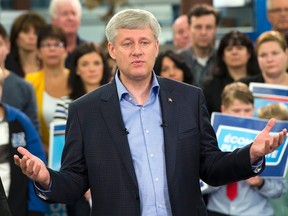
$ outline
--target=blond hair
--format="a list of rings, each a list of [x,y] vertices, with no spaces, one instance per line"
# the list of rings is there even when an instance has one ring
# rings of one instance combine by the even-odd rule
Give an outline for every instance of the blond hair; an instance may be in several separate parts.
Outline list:
[[[227,108],[228,107],[237,99],[247,104],[251,104],[254,105],[254,97],[252,93],[249,89],[247,85],[243,83],[239,82],[236,82],[226,85],[222,92],[221,97],[221,104],[225,107]]]
[[[283,51],[286,51],[287,47],[287,43],[283,35],[277,31],[266,31],[259,36],[256,41],[256,47],[255,45],[256,54],[258,55],[259,48],[263,43],[270,42],[277,42],[279,44]]]
[[[274,104],[270,104],[266,106],[259,108],[258,113],[258,117],[261,118],[266,119],[275,118],[279,120],[288,120],[288,110],[286,106],[284,104],[280,103],[276,103]]]

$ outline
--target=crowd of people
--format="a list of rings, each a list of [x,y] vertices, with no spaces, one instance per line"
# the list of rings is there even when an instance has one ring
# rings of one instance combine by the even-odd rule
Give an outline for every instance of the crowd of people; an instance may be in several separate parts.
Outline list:
[[[0,23],[0,177],[4,195],[2,211],[8,216],[43,216],[48,213],[48,203],[41,200],[66,204],[68,216],[109,215],[157,215],[161,216],[180,215],[240,216],[255,215],[280,216],[288,214],[287,174],[285,179],[260,178],[259,174],[265,167],[264,156],[277,148],[286,136],[286,129],[273,136],[268,134],[277,120],[288,121],[288,105],[280,103],[268,104],[257,111],[258,118],[269,119],[266,127],[255,139],[253,143],[229,153],[219,151],[216,136],[210,122],[212,112],[220,112],[237,116],[254,117],[254,97],[248,86],[253,82],[283,86],[288,92],[288,0],[267,0],[267,17],[273,28],[261,34],[254,43],[246,34],[235,29],[224,34],[216,44],[217,27],[220,21],[220,13],[209,4],[195,4],[189,12],[178,17],[172,25],[174,49],[159,51],[159,35],[162,29],[155,17],[145,10],[129,9],[116,13],[107,24],[105,31],[108,43],[106,51],[96,43],[87,41],[79,36],[78,31],[81,24],[82,6],[80,0],[51,0],[49,9],[50,21],[49,25],[42,16],[34,12],[27,12],[14,19],[9,35]],[[50,125],[53,121],[66,124],[66,136],[62,159],[62,166],[59,172],[46,167],[49,151]],[[199,178],[209,184],[212,189],[206,194],[200,194]],[[239,193],[231,199],[227,196],[226,189],[237,184]]]

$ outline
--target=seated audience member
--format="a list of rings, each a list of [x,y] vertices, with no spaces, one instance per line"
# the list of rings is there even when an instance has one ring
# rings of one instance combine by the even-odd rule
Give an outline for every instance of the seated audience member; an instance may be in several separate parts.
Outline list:
[[[261,106],[257,112],[259,118],[270,119],[270,118],[274,118],[279,120],[283,120],[287,121],[288,119],[288,111],[287,107],[284,104],[280,103],[276,103],[274,104],[270,104],[266,106],[262,107]]]
[[[67,56],[65,62],[65,66],[68,68],[70,64],[71,58],[71,54],[76,47],[80,44],[84,42],[84,40],[79,37],[78,32],[81,23],[82,9],[81,1],[79,0],[51,0],[50,2],[49,9],[49,13],[52,26],[53,25],[60,27],[63,31],[65,35],[67,43],[66,46],[67,52]]]
[[[68,105],[74,100],[96,89],[102,85],[108,83],[110,76],[110,69],[107,61],[101,48],[95,44],[91,42],[84,42],[77,47],[72,54],[71,58],[70,73],[68,79],[68,85],[70,92],[68,96],[65,96],[59,100],[55,111],[54,120],[67,120],[68,114]]]
[[[66,38],[64,33],[61,28],[55,26],[49,25],[45,25],[39,32],[37,43],[38,53],[40,59],[43,66],[41,70],[37,72],[28,74],[26,75],[25,79],[31,83],[35,91],[38,108],[38,115],[40,122],[40,133],[43,144],[46,152],[48,152],[49,142],[49,126],[53,119],[56,106],[58,99],[69,94],[69,88],[67,82],[69,74],[69,70],[64,67],[65,59],[67,55],[66,46]]]
[[[176,18],[174,22],[172,27],[173,29],[173,44],[177,52],[178,51],[188,47],[191,45],[192,37],[190,31],[188,19],[188,16],[186,15],[180,15],[180,16]]]
[[[279,32],[275,31],[268,31],[263,33],[257,38],[255,47],[259,65],[261,72],[261,74],[253,76],[249,76],[240,80],[242,82],[248,85],[251,82],[274,84],[288,86],[288,73],[286,72],[288,55],[287,54],[287,44],[284,37]]]
[[[21,77],[25,77],[26,73],[31,73],[37,71],[42,67],[37,56],[37,46],[36,46],[39,29],[45,25],[46,23],[43,17],[33,12],[27,12],[17,17],[12,24],[10,35],[10,41],[11,49],[6,59],[5,65],[8,70],[10,70]]]
[[[269,202],[269,198],[278,198],[286,192],[286,187],[284,181],[282,180],[270,178],[263,178],[259,176],[255,176],[246,180],[231,183],[225,186],[218,187],[213,191],[208,194],[208,202],[207,207],[209,216],[228,216],[226,215],[245,216],[252,215],[270,216],[274,215],[272,206]],[[254,112],[254,98],[252,93],[246,85],[240,82],[236,82],[230,84],[225,87],[221,96],[221,112],[227,114],[244,117],[252,117]]]
[[[272,30],[280,32],[285,38],[287,43],[288,43],[288,1],[286,0],[266,0],[267,18],[271,25],[272,29]]]
[[[283,120],[287,121],[288,119],[288,110],[286,106],[282,104],[278,103],[274,103],[276,104],[270,104],[266,106],[260,108],[257,113],[259,118],[267,119],[274,118],[278,120]],[[279,198],[274,199],[270,199],[270,203],[272,204],[274,211],[274,215],[277,216],[281,216],[288,215],[288,193],[285,194]],[[285,178],[286,180],[286,188],[288,184],[288,175],[287,173]]]
[[[192,84],[193,80],[192,74],[190,72],[189,68],[182,58],[181,56],[170,50],[167,50],[167,51],[160,53],[156,59],[154,67],[154,72],[155,70],[156,75],[163,77],[172,79],[177,81],[184,82],[190,84]]]
[[[96,89],[102,85],[108,83],[110,76],[110,70],[106,59],[100,47],[93,43],[84,42],[77,47],[73,52],[71,56],[71,60],[70,73],[68,79],[68,86],[71,90],[68,96],[61,98],[58,102],[55,113],[54,117],[54,121],[65,120],[66,122],[68,115],[68,107],[70,103],[83,95],[92,91]],[[81,216],[90,215],[89,199],[90,199],[90,190],[88,190],[83,198],[79,200],[76,204],[66,205],[67,211],[68,216]]]
[[[0,215],[3,216],[11,216],[11,213],[9,208],[7,199],[4,189],[2,182],[1,176],[0,178]]]
[[[13,161],[13,157],[17,152],[17,148],[21,146],[34,153],[40,159],[45,163],[46,162],[44,150],[38,133],[33,125],[26,115],[19,110],[12,107],[2,102],[1,99],[2,94],[4,77],[3,76],[2,69],[0,69],[0,136],[0,174],[3,184],[6,196],[8,197],[8,203],[12,216],[44,216],[47,210],[47,205],[37,197],[33,187],[33,182],[23,175],[22,171],[17,167]]]
[[[193,83],[194,85],[202,88],[205,81],[212,76],[212,70],[215,66],[216,54],[216,49],[214,48],[216,35],[217,31],[217,27],[220,21],[220,16],[218,11],[210,5],[206,4],[195,4],[191,9],[188,14],[188,19],[192,41],[190,46],[180,51],[179,53],[182,57],[190,69],[190,71],[193,75],[194,79]]]
[[[5,81],[3,85],[2,102],[12,106],[19,109],[27,115],[33,123],[37,130],[39,131],[39,122],[37,114],[37,108],[34,91],[32,86],[24,80],[16,75],[5,68],[5,60],[7,55],[9,51],[9,47],[8,36],[6,31],[4,27],[0,24],[0,43],[1,47],[0,52],[0,68],[2,69],[2,73],[4,77]]]
[[[207,106],[210,113],[215,112],[220,112],[221,102],[221,94],[225,86],[244,77],[253,75],[260,74],[260,70],[258,65],[253,43],[245,34],[235,30],[224,35],[220,41],[216,56],[216,64],[213,70],[213,74],[212,78],[205,83],[203,89],[205,97],[207,102]]]

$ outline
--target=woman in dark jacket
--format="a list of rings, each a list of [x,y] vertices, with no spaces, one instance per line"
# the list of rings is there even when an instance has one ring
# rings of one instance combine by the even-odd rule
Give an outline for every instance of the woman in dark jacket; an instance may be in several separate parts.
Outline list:
[[[225,86],[244,77],[259,74],[261,73],[258,64],[256,55],[254,50],[254,46],[252,42],[245,34],[238,31],[231,31],[223,36],[220,42],[216,58],[216,65],[214,70],[212,79],[206,82],[203,89],[206,98],[207,104],[208,109],[210,113],[214,112],[220,112],[221,100],[220,96]]]

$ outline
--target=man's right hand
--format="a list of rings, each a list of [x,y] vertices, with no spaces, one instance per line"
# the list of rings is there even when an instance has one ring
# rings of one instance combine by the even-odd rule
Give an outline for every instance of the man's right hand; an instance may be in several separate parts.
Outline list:
[[[18,155],[14,155],[14,161],[16,165],[20,167],[22,171],[27,177],[41,185],[44,189],[48,189],[50,184],[50,175],[46,166],[43,162],[43,161],[38,158],[29,152],[29,151],[22,147],[18,147],[17,151],[24,157],[20,158]]]

